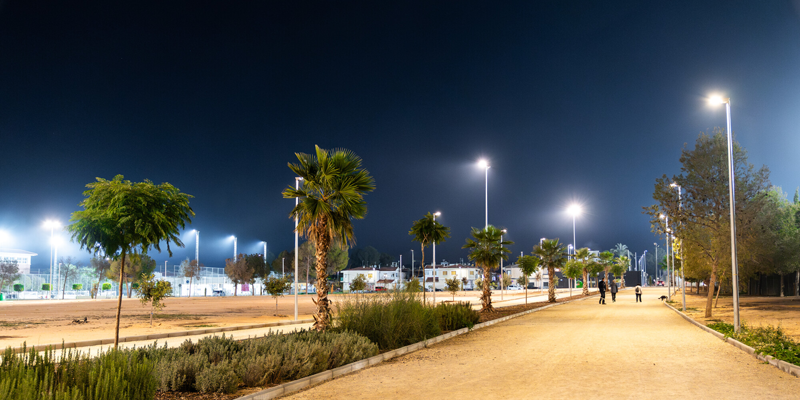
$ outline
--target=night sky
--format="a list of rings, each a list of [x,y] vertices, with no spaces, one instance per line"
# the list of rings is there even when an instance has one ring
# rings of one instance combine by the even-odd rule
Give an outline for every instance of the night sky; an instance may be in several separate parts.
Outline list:
[[[725,125],[725,109],[708,107],[706,97],[714,92],[732,98],[733,129],[755,165],[768,165],[773,183],[792,193],[800,183],[800,111],[800,1],[736,1],[600,2],[534,1],[507,2],[265,1],[235,2],[99,2],[93,6],[64,1],[0,1],[0,228],[12,234],[12,241],[1,246],[38,252],[32,267],[45,269],[49,260],[48,233],[41,226],[45,218],[67,221],[82,199],[83,186],[98,177],[169,182],[191,195],[196,217],[191,227],[201,230],[200,262],[220,268],[233,251],[228,235],[238,235],[240,252],[257,252],[263,239],[274,253],[293,247],[292,221],[287,217],[294,201],[283,199],[280,191],[295,181],[286,163],[318,146],[349,148],[362,157],[378,188],[367,196],[369,215],[354,225],[358,244],[410,260],[410,249],[419,250],[408,234],[412,222],[428,212],[441,211],[440,221],[452,229],[452,238],[437,247],[437,256],[453,263],[468,257],[461,247],[471,228],[484,226],[484,172],[475,164],[482,156],[489,160],[489,223],[508,229],[514,259],[545,237],[572,241],[572,219],[564,211],[572,201],[581,203],[586,213],[577,219],[577,245],[606,250],[621,241],[640,254],[656,241],[640,208],[651,204],[655,178],[679,173],[679,156],[684,143],[693,144],[699,132]],[[186,234],[186,249],[176,249],[170,265],[194,254],[194,238]],[[70,243],[58,253],[88,259],[88,254]],[[162,266],[168,254],[153,255]]]

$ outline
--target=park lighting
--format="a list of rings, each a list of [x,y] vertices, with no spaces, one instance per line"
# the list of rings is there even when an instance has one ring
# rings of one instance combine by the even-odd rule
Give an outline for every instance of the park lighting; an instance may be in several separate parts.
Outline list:
[[[262,242],[264,246],[264,253],[263,257],[265,265],[267,264],[267,251],[268,245],[267,241],[262,241]]]
[[[657,258],[658,249],[659,245],[658,244],[654,242],[655,250],[655,279],[657,280],[659,276],[658,273],[658,256]],[[655,281],[654,284],[655,286]]]
[[[298,236],[298,218],[296,214],[295,219],[294,240],[295,244],[294,261],[295,272],[294,273],[294,320],[297,321],[298,319],[298,271],[299,265]],[[295,177],[295,187],[296,191],[299,190],[299,185],[303,178],[301,177]],[[295,207],[299,206],[299,197],[295,197]],[[306,288],[306,293],[308,292],[308,288]]]
[[[682,300],[682,304],[683,312],[686,312],[685,279],[684,264],[682,264],[681,274]],[[678,193],[679,203],[679,212],[683,213],[682,212],[681,187],[681,186],[674,182],[669,185],[673,188],[677,189]],[[680,255],[680,261],[684,262],[682,250],[683,250],[682,245],[682,240],[680,249],[679,247]]]
[[[60,221],[55,220],[46,220],[42,226],[46,229],[50,229],[51,233],[50,238],[51,249],[50,254],[50,294],[52,299],[53,278],[54,258],[54,249],[53,245],[54,237],[54,230],[61,227]]]
[[[11,241],[11,236],[8,232],[4,230],[0,230],[0,246],[3,245],[8,245]]]
[[[727,137],[728,170],[729,174],[729,192],[731,236],[732,285],[734,316],[734,328],[735,332],[739,332],[740,327],[739,310],[738,266],[736,247],[736,232],[735,209],[735,171],[733,163],[732,131],[731,124],[731,103],[730,98],[723,98],[720,96],[713,96],[709,98],[709,103],[713,105],[725,104],[726,108],[727,124],[727,129],[726,131]]]
[[[490,166],[487,160],[483,159],[478,161],[478,167],[485,169],[485,227],[488,227],[488,170]]]
[[[582,213],[582,209],[580,205],[576,204],[573,204],[568,207],[567,211],[573,218],[573,255],[576,248],[576,232],[575,228],[576,224],[575,223],[576,217]]]
[[[190,231],[195,233],[196,244],[195,253],[195,259],[198,267],[198,269],[200,265],[199,260],[199,230],[195,229],[192,229],[192,231]]]
[[[231,235],[230,239],[233,240],[234,247],[233,248],[234,255],[233,256],[233,260],[234,262],[237,261],[237,251],[238,239],[235,235]]]
[[[433,254],[432,257],[432,267],[433,275],[432,279],[433,283],[433,305],[436,306],[436,270],[435,266],[436,252],[436,242],[434,239],[432,249]],[[434,230],[435,228],[436,217],[441,215],[441,212],[438,211],[433,214]],[[423,267],[423,279],[424,277],[424,265]],[[423,286],[424,288],[424,281]]]
[[[503,261],[502,256],[500,262],[501,262],[500,269],[501,274],[500,276],[501,296],[501,302],[503,299],[504,287],[503,289],[504,274]],[[502,250],[503,234],[507,233],[507,229],[502,229],[501,232],[501,236],[500,240],[501,244],[501,256],[502,254]]]
[[[670,256],[671,252],[670,247],[671,230],[669,227],[669,220],[668,215],[663,214],[659,214],[659,218],[665,220],[666,243],[667,259],[667,283],[669,299],[671,300],[672,290],[672,276],[670,270]]]

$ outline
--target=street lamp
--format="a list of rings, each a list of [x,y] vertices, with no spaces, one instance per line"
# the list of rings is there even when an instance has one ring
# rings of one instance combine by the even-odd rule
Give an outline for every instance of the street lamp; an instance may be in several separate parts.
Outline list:
[[[233,253],[233,259],[232,259],[235,263],[237,260],[237,252],[238,240],[236,236],[234,235],[233,234],[230,238],[232,239],[234,244]]]
[[[263,257],[265,265],[266,267],[267,261],[267,253],[268,245],[267,241],[263,241],[264,249],[264,253]]]
[[[731,227],[731,247],[732,275],[734,319],[734,328],[737,333],[740,329],[739,306],[738,269],[736,246],[735,198],[735,173],[733,157],[731,117],[731,103],[730,98],[723,98],[719,96],[713,96],[708,100],[711,105],[726,104],[727,124],[727,143],[729,182],[730,223]]]
[[[46,229],[50,229],[51,232],[50,239],[51,250],[50,255],[50,296],[52,299],[53,280],[54,258],[54,230],[61,227],[60,221],[54,220],[46,220],[42,226]]]
[[[541,272],[541,268],[540,271],[538,275],[539,277],[540,294],[543,292],[543,275]],[[544,240],[546,240],[546,238],[542,237],[544,238],[540,238],[540,245],[539,243],[540,249],[542,245]]]
[[[671,301],[672,283],[672,276],[670,270],[670,259],[671,249],[670,241],[671,235],[668,220],[668,215],[660,214],[659,217],[665,220],[666,245],[667,257],[666,261],[667,267],[667,278],[668,296]]]
[[[654,272],[655,280],[658,280],[658,256],[657,258],[658,249],[659,245],[658,244],[654,242],[655,250],[655,267]],[[656,282],[654,282],[654,285],[656,285]]]
[[[414,270],[414,251],[415,250],[411,249],[412,261],[412,265],[411,263],[412,269],[412,273],[411,278],[413,279],[415,277]],[[423,267],[423,272],[424,270],[424,265]]]
[[[485,227],[488,227],[488,170],[490,166],[487,160],[483,159],[478,161],[478,167],[485,169]]]
[[[500,276],[501,296],[501,302],[503,299],[504,288],[503,285],[504,277],[503,258],[501,257],[500,263],[501,261],[500,272],[501,272]],[[500,240],[501,244],[501,256],[502,254],[502,250],[503,234],[507,233],[507,229],[503,229],[502,231]]]
[[[195,254],[196,258],[196,262],[199,269],[200,262],[199,264],[199,230],[194,229],[192,230],[195,234],[196,244]]]
[[[686,291],[685,282],[685,275],[684,271],[685,261],[683,257],[683,250],[682,241],[679,241],[680,245],[679,251],[680,251],[681,268],[681,276],[682,298],[682,309],[684,313],[686,310],[686,304],[685,289]],[[681,186],[674,182],[670,186],[677,189],[678,193],[679,203],[679,213],[682,213],[681,187]],[[683,222],[679,222],[679,226],[680,224]]]
[[[298,319],[298,267],[299,262],[298,241],[298,235],[299,237],[298,228],[298,218],[296,214],[295,219],[294,239],[295,243],[294,265],[295,269],[294,276],[294,320],[297,321]],[[295,177],[295,187],[297,192],[299,189],[299,182],[304,179],[301,177]],[[295,207],[297,207],[299,203],[299,197],[295,197]],[[308,288],[306,288],[306,292],[308,292]]]
[[[577,204],[572,204],[567,208],[568,213],[572,215],[573,219],[573,255],[576,248],[576,233],[575,226],[576,226],[575,222],[576,216],[580,215],[582,212],[582,208]]]
[[[437,281],[435,264],[436,254],[436,242],[437,241],[433,240],[432,253],[433,251],[432,259],[432,263],[433,279],[432,277],[433,285],[433,305],[436,306],[436,279]],[[442,215],[438,211],[433,214],[434,230],[435,228],[436,217]]]

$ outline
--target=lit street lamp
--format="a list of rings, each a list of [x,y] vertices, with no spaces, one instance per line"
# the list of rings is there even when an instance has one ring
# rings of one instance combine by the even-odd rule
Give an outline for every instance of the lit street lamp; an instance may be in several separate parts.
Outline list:
[[[573,219],[573,252],[576,248],[576,233],[575,226],[576,226],[575,222],[576,216],[580,215],[582,212],[580,205],[575,204],[571,204],[567,209],[568,213],[572,215]]]
[[[478,161],[478,166],[485,169],[485,227],[488,227],[488,170],[490,167],[487,160],[483,159]]]
[[[432,259],[432,263],[433,279],[432,277],[433,285],[433,305],[436,306],[436,281],[437,281],[435,264],[436,254],[436,242],[437,241],[433,240],[432,253],[433,251]],[[434,230],[435,228],[436,217],[441,215],[440,211],[433,214]]]
[[[685,312],[686,310],[686,300],[685,291],[686,291],[684,267],[685,267],[685,261],[683,257],[683,250],[682,241],[679,241],[680,245],[679,251],[680,251],[681,269],[681,276],[682,298],[682,311]],[[677,189],[678,193],[679,203],[679,212],[682,212],[681,186],[674,182],[670,186]]]
[[[501,256],[500,262],[501,262],[500,269],[501,274],[500,275],[501,296],[501,301],[503,300],[503,296],[504,290],[503,286],[504,276],[503,259]],[[501,254],[502,256],[502,250],[503,234],[507,233],[507,229],[503,229],[502,231],[501,238],[500,243],[501,241]]]
[[[709,99],[710,103],[715,105],[724,103],[726,105],[727,123],[727,143],[729,182],[730,223],[731,227],[731,247],[732,275],[734,319],[734,328],[737,333],[740,328],[739,307],[738,268],[736,245],[735,199],[735,173],[733,157],[731,117],[731,113],[730,109],[731,105],[730,98],[722,98],[719,96],[714,96]]]
[[[193,229],[194,233],[195,231],[196,246],[195,257],[198,268],[199,268],[200,265],[199,260],[199,230]]]
[[[237,251],[238,239],[236,236],[232,235],[231,238],[233,241],[234,246],[233,251],[233,259],[232,259],[234,262],[237,261]]]
[[[669,299],[671,300],[672,290],[672,274],[670,270],[670,266],[671,242],[670,240],[672,235],[671,236],[669,225],[668,215],[660,214],[660,218],[665,220],[666,245],[667,257],[666,261],[667,267],[667,283]]]
[[[61,227],[60,221],[54,220],[46,220],[43,225],[45,229],[50,229],[51,233],[50,238],[51,251],[50,256],[50,297],[52,298],[53,281],[54,259],[54,230]]]

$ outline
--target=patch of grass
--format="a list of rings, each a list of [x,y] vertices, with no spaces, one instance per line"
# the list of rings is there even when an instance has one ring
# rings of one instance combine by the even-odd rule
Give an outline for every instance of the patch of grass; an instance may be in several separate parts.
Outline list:
[[[210,328],[217,327],[220,325],[208,324],[202,324],[200,325],[185,325],[186,328]]]
[[[181,320],[200,319],[204,316],[201,315],[197,315],[182,313],[171,314],[163,313],[155,313],[154,316],[155,319],[176,320]],[[150,316],[151,315],[147,314],[139,317],[149,320]]]
[[[687,311],[691,311],[696,312],[700,310],[696,307],[687,307],[686,309]]]
[[[36,325],[43,324],[43,322],[25,321],[18,322],[4,321],[0,321],[0,327],[5,328],[14,328],[23,326],[28,325]]]
[[[800,365],[800,343],[796,342],[785,334],[780,326],[776,327],[770,325],[759,327],[748,326],[742,322],[739,333],[734,332],[734,325],[723,322],[715,322],[707,325],[708,327],[749,346],[754,348],[757,353],[770,356],[796,365]]]

